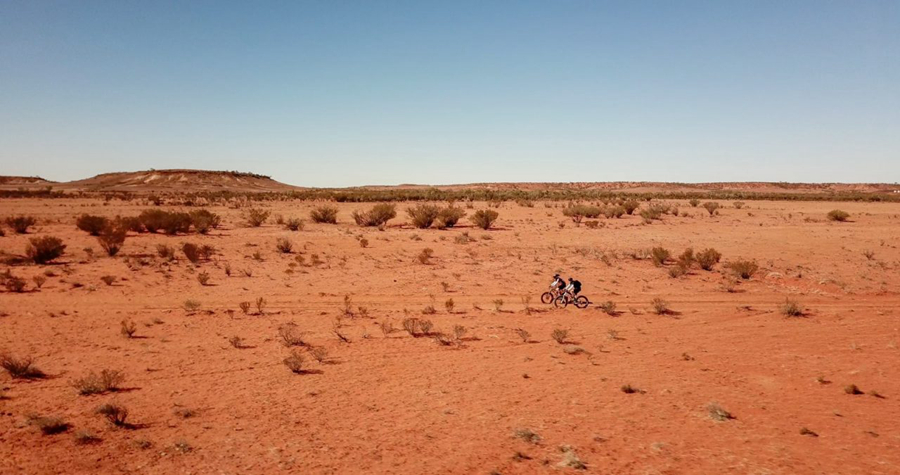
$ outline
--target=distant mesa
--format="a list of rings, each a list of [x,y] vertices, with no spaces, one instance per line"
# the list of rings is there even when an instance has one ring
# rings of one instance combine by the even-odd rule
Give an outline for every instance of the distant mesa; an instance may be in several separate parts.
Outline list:
[[[202,192],[219,191],[242,192],[271,192],[295,190],[299,188],[276,181],[265,175],[233,171],[216,171],[181,169],[151,170],[146,171],[109,173],[101,174],[91,178],[64,183],[58,186],[63,189],[76,189],[88,191],[167,192]]]
[[[49,185],[55,183],[40,177],[6,176],[0,176],[0,185]]]

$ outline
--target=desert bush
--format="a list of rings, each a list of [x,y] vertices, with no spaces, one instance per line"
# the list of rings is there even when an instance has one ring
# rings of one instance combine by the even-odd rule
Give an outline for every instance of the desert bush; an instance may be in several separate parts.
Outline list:
[[[441,209],[435,221],[436,228],[445,229],[454,227],[466,214],[464,209],[452,206],[448,206],[448,207]]]
[[[157,244],[156,248],[158,256],[168,261],[171,261],[175,259],[175,252],[176,252],[174,248],[168,245],[164,244]]]
[[[37,289],[41,289],[47,279],[45,276],[41,275],[36,275],[32,277],[32,279]]]
[[[12,378],[19,379],[40,379],[46,377],[46,374],[34,365],[35,359],[32,357],[26,357],[20,358],[10,353],[4,351],[0,353],[0,365]]]
[[[657,297],[651,301],[651,305],[655,313],[659,315],[664,315],[670,313],[669,303],[662,299]]]
[[[78,229],[87,232],[92,236],[99,236],[100,232],[106,228],[109,222],[107,218],[101,216],[82,214],[76,221],[76,225]]]
[[[784,303],[780,306],[780,310],[782,314],[788,317],[797,317],[803,315],[803,307],[796,301],[790,299],[786,299]]]
[[[74,442],[78,445],[87,445],[100,443],[103,440],[98,436],[90,431],[84,430],[80,430],[75,433],[74,438]]]
[[[52,435],[66,432],[72,425],[57,417],[40,416],[33,414],[29,414],[27,417],[27,423],[38,428],[43,435]]]
[[[248,226],[253,227],[259,227],[267,221],[270,215],[270,211],[257,208],[251,208],[246,211],[244,218]]]
[[[150,233],[156,233],[158,230],[163,229],[168,213],[165,211],[157,209],[143,210],[138,216],[137,220],[146,231]]]
[[[735,208],[736,209],[741,209],[744,207],[745,203],[740,201],[737,201],[733,203],[733,205]]]
[[[517,328],[515,331],[518,336],[523,340],[523,343],[527,343],[529,340],[531,335],[530,334],[527,330],[521,328]]]
[[[640,393],[643,392],[639,389],[629,384],[625,384],[620,387],[620,389],[623,393],[630,394]]]
[[[689,203],[691,207],[698,207],[700,203],[700,200],[695,198],[689,200]]]
[[[111,275],[105,275],[100,278],[107,286],[111,286],[117,279],[115,276]]]
[[[294,231],[298,231],[303,229],[303,223],[301,219],[295,218],[290,218],[286,220],[284,225],[287,230]]]
[[[708,405],[707,408],[708,413],[711,418],[717,421],[726,421],[735,418],[732,414],[723,408],[717,403],[713,402]]]
[[[249,314],[249,313],[251,306],[251,302],[247,301],[242,301],[244,302],[240,302],[239,306],[241,310],[245,315]]]
[[[16,293],[20,293],[24,292],[26,285],[26,281],[20,277],[14,276],[10,274],[4,274],[2,277],[4,287],[5,287],[8,292]]]
[[[434,253],[433,249],[429,248],[424,248],[417,256],[417,260],[422,264],[426,265],[430,263],[430,259],[432,258]]]
[[[302,374],[305,372],[304,368],[305,362],[305,358],[301,352],[297,350],[292,350],[289,356],[284,359],[283,362],[284,365],[295,374]]]
[[[407,209],[407,213],[411,219],[411,223],[414,227],[422,229],[429,228],[439,216],[441,210],[438,206],[430,204],[423,203]]]
[[[599,308],[605,313],[612,316],[616,316],[616,304],[611,301],[605,301],[599,305]]]
[[[718,209],[720,208],[720,204],[717,202],[707,202],[702,205],[708,212],[710,216],[711,216],[717,213]]]
[[[199,262],[201,258],[200,255],[200,247],[195,244],[191,243],[183,243],[182,247],[182,251],[190,262],[195,264]]]
[[[664,265],[666,261],[670,258],[670,251],[662,247],[653,247],[650,252],[652,261],[655,266],[660,266]]]
[[[293,247],[293,243],[289,239],[285,238],[278,238],[276,242],[276,248],[279,252],[287,254],[292,252]]]
[[[122,223],[110,223],[103,228],[97,237],[99,244],[110,257],[115,256],[122,247],[126,239],[127,229]]]
[[[844,389],[846,394],[855,395],[861,395],[865,393],[861,390],[859,388],[856,384],[850,384],[844,387]]]
[[[487,230],[491,228],[493,224],[499,216],[499,212],[492,210],[477,210],[470,219],[471,222],[482,229]]]
[[[209,230],[218,228],[221,222],[220,216],[204,209],[192,211],[190,214],[191,221],[196,231],[201,234],[207,234]]]
[[[624,215],[626,211],[624,207],[620,206],[610,206],[603,209],[603,214],[609,219],[616,218],[620,218]]]
[[[367,211],[361,212],[357,210],[352,213],[352,217],[356,223],[361,226],[374,227],[383,226],[390,220],[397,216],[395,204],[381,203],[375,205]]]
[[[659,203],[652,203],[646,208],[641,210],[639,214],[644,220],[648,222],[652,220],[660,220],[664,214],[668,211],[668,207]]]
[[[209,285],[210,278],[210,274],[207,272],[201,272],[197,275],[197,279],[199,283],[203,286],[205,286]]]
[[[292,322],[282,324],[278,328],[278,334],[282,341],[282,344],[287,347],[300,346],[307,346],[306,342],[303,340],[302,333],[297,324]]]
[[[106,403],[97,408],[96,412],[106,418],[108,422],[117,427],[126,427],[127,425],[128,410],[123,406],[116,403]]]
[[[842,222],[846,221],[849,217],[849,213],[838,209],[830,211],[827,215],[828,220],[833,221]]]
[[[123,319],[120,323],[120,333],[127,338],[133,338],[137,328],[136,324],[132,321],[128,319]]]
[[[601,208],[596,206],[581,204],[570,204],[562,210],[564,216],[571,218],[576,224],[581,222],[585,218],[593,219],[598,217],[604,212]]]
[[[640,206],[637,200],[626,200],[621,205],[627,215],[632,215]]]
[[[80,395],[92,395],[118,391],[125,378],[123,371],[103,369],[99,374],[91,372],[85,377],[74,380],[72,384],[78,391]]]
[[[569,334],[568,330],[559,328],[557,328],[552,331],[551,335],[552,339],[556,341],[559,344],[564,344],[567,342]]]
[[[59,238],[51,236],[38,237],[31,238],[26,248],[26,253],[27,257],[37,264],[45,264],[63,255],[66,247]]]
[[[310,213],[310,217],[313,222],[319,223],[336,224],[337,220],[338,209],[336,207],[328,205],[324,205],[314,208]]]
[[[422,320],[414,317],[409,318],[405,318],[401,323],[404,330],[411,336],[417,338],[421,336],[423,332],[421,331],[420,324]]]
[[[262,315],[265,307],[266,306],[266,302],[265,298],[261,297],[258,297],[255,302],[255,305],[259,314]]]
[[[744,259],[740,259],[735,261],[730,262],[725,266],[729,269],[737,276],[743,279],[750,279],[757,271],[759,267],[756,261],[753,261]]]
[[[696,254],[695,258],[699,265],[702,269],[707,271],[711,271],[715,265],[720,261],[721,257],[721,253],[712,248],[708,248]]]
[[[692,248],[686,248],[679,256],[677,259],[677,265],[681,267],[685,268],[685,270],[690,269],[696,259],[696,257]]]
[[[161,229],[168,235],[175,235],[179,233],[185,234],[189,233],[192,222],[190,215],[183,212],[164,212]]]
[[[33,216],[19,215],[20,216],[7,217],[5,220],[6,224],[17,234],[25,234],[28,232],[28,228],[34,226],[37,221]]]
[[[668,269],[668,275],[672,278],[679,278],[687,274],[690,269],[680,262],[673,266]]]

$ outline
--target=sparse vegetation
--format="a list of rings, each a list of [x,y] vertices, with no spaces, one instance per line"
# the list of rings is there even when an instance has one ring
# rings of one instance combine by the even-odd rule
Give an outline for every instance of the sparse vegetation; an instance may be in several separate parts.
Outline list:
[[[123,319],[120,323],[120,333],[127,338],[133,338],[136,332],[137,328],[136,324],[132,321],[128,319]]]
[[[736,276],[742,279],[749,279],[757,272],[759,267],[756,261],[754,261],[743,259],[738,259],[727,264],[726,267],[732,271]]]
[[[395,205],[387,203],[378,203],[369,210],[364,212],[356,211],[352,212],[352,217],[356,223],[361,226],[374,227],[384,226],[390,220],[395,218],[397,214]]]
[[[422,264],[426,265],[430,264],[430,260],[433,256],[434,252],[432,248],[424,248],[417,256],[417,260]]]
[[[695,255],[696,261],[703,270],[711,271],[715,265],[721,260],[721,253],[712,248],[708,248],[701,251]]]
[[[267,221],[270,215],[270,211],[257,208],[251,208],[245,211],[244,219],[249,227],[259,227]]]
[[[76,227],[80,230],[87,232],[92,236],[99,236],[101,231],[103,231],[108,225],[108,219],[101,216],[83,214],[76,219]]]
[[[80,395],[92,395],[118,391],[125,378],[123,371],[103,369],[99,374],[92,372],[86,376],[73,381],[73,385]]]
[[[293,243],[289,239],[281,237],[277,239],[276,244],[276,249],[281,253],[287,254],[292,252],[293,248]]]
[[[616,311],[616,304],[611,301],[605,301],[598,306],[603,312],[611,316],[615,316],[617,312]]]
[[[285,221],[284,225],[287,230],[294,231],[298,231],[303,229],[303,221],[297,218],[290,218]]]
[[[126,407],[117,403],[108,403],[102,405],[97,408],[96,412],[106,418],[108,422],[117,427],[128,427],[127,420],[129,413]]]
[[[670,251],[662,247],[653,247],[650,253],[652,262],[656,266],[663,266],[670,257]]]
[[[723,408],[716,402],[711,402],[713,403],[708,404],[707,409],[708,414],[713,420],[721,422],[729,420],[734,419],[734,416],[729,412]]]
[[[827,219],[830,221],[843,222],[847,220],[850,216],[850,214],[842,210],[836,209],[831,211],[827,215]]]
[[[278,327],[278,334],[282,341],[282,344],[287,347],[300,346],[307,346],[307,344],[304,340],[301,331],[296,323],[290,322],[283,324]]]
[[[710,216],[712,216],[718,213],[718,209],[720,208],[720,204],[717,202],[705,202],[704,204],[703,202],[703,207],[707,210]]]
[[[853,395],[861,395],[865,393],[861,390],[859,388],[856,384],[850,384],[846,386],[845,386],[844,390],[846,394]]]
[[[337,217],[338,211],[337,207],[329,205],[322,205],[311,210],[310,215],[311,220],[316,223],[333,224],[337,224]]]
[[[440,214],[440,208],[435,205],[422,203],[410,208],[406,210],[413,226],[420,229],[425,229],[431,227]]]
[[[108,256],[112,257],[116,255],[122,247],[125,241],[127,233],[127,228],[120,223],[110,223],[101,230],[97,237],[99,243]]]
[[[27,415],[27,423],[38,428],[43,435],[53,435],[65,432],[71,428],[71,424],[65,422],[62,418],[50,416],[41,416],[33,414]]]
[[[662,299],[657,297],[651,301],[651,305],[654,311],[658,315],[663,315],[667,314],[671,312],[668,302]]]
[[[26,248],[26,256],[36,264],[46,264],[63,255],[65,251],[66,247],[59,238],[51,236],[37,237],[31,238]]]
[[[7,371],[10,377],[17,379],[41,379],[46,377],[46,374],[34,365],[35,359],[32,357],[24,357],[20,358],[8,352],[4,351],[0,353],[0,367]]]
[[[786,299],[784,303],[780,306],[780,310],[783,315],[789,317],[798,317],[803,315],[803,308],[796,300]]]
[[[283,364],[291,371],[296,374],[301,374],[305,373],[304,367],[305,365],[305,358],[301,352],[295,349],[291,351],[290,355],[283,360]]]
[[[470,219],[472,223],[482,229],[487,230],[491,228],[496,220],[499,216],[499,212],[492,210],[477,210]]]
[[[551,338],[559,344],[565,344],[568,340],[569,335],[569,331],[565,329],[559,328],[555,328],[551,334]]]
[[[7,217],[5,220],[6,224],[17,234],[27,234],[29,228],[35,225],[37,221],[33,216],[19,215],[20,216]]]

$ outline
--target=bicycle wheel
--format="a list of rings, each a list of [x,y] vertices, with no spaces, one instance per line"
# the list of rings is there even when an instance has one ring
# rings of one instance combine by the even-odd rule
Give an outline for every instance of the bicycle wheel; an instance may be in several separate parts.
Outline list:
[[[569,300],[566,295],[561,295],[554,300],[554,306],[558,307],[559,308],[564,308],[568,305],[569,301]]]
[[[589,306],[589,301],[586,296],[579,296],[575,299],[574,304],[577,308],[582,309],[587,308],[588,304]]]
[[[541,302],[544,304],[548,304],[552,303],[554,299],[553,295],[549,292],[544,292],[541,296]]]

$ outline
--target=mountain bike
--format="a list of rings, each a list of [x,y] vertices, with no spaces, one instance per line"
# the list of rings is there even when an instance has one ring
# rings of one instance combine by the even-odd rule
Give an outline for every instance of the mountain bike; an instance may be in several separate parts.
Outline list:
[[[590,303],[589,299],[586,296],[582,295],[573,298],[570,292],[564,292],[555,299],[553,300],[554,306],[560,308],[564,308],[571,304],[575,305],[577,308],[582,309],[586,308]]]

